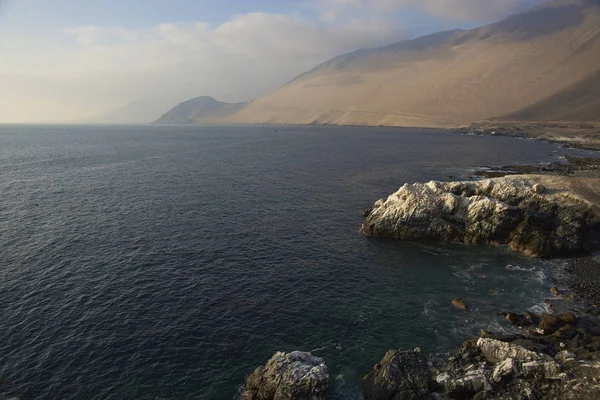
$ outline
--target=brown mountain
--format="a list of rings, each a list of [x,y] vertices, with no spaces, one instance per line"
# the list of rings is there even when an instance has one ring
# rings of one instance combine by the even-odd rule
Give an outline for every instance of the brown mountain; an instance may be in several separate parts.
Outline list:
[[[375,49],[362,50],[337,57],[299,76],[275,92],[252,102],[240,111],[227,118],[228,122],[251,123],[350,124],[425,126],[453,126],[491,119],[566,121],[600,120],[600,0],[555,0],[527,12],[515,15],[497,23],[472,30],[458,30],[439,33]]]

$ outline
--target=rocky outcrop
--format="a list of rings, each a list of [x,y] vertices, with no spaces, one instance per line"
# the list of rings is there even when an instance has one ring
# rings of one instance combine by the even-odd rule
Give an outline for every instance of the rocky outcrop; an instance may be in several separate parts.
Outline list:
[[[502,399],[506,398],[523,399],[596,399],[600,389],[600,362],[586,359],[566,350],[558,352],[553,356],[542,352],[530,350],[522,346],[534,347],[538,345],[525,337],[515,336],[502,340],[487,338],[466,342],[460,352],[450,357],[427,357],[419,352],[389,351],[384,357],[363,380],[363,387],[366,400],[443,399]],[[447,360],[440,364],[438,360]]]
[[[295,351],[290,353],[277,352],[265,365],[257,368],[245,381],[241,395],[242,400],[324,400],[326,391],[330,380],[327,368],[323,360],[306,352]]]
[[[363,378],[363,392],[366,399],[371,400],[421,399],[431,392],[431,378],[426,356],[418,348],[414,351],[407,351],[389,350],[379,364],[375,365],[370,373]]]
[[[404,240],[431,240],[477,244],[509,245],[512,250],[536,257],[556,257],[600,249],[600,217],[597,211],[587,203],[573,196],[557,197],[546,193],[547,189],[523,176],[513,176],[479,181],[455,182],[437,182],[406,184],[385,200],[378,200],[366,215],[361,229],[367,236],[388,237]]]

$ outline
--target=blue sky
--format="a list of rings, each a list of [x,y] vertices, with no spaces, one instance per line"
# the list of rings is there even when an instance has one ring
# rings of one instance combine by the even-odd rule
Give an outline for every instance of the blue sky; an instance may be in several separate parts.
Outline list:
[[[360,48],[384,45],[423,34],[454,28],[469,28],[493,21],[541,2],[541,0],[0,0],[0,118],[0,122],[71,120],[98,113],[141,99],[170,103],[201,95],[211,95],[226,101],[249,100],[268,93],[300,73],[334,56]]]

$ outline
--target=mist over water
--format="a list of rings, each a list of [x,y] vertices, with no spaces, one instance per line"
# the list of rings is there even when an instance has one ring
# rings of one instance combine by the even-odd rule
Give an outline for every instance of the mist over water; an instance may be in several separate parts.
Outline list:
[[[155,126],[101,127],[85,126],[0,126],[0,355],[1,390],[28,399],[151,399],[233,399],[245,376],[277,351],[306,350],[324,358],[330,368],[334,398],[360,398],[360,380],[389,348],[423,347],[425,351],[448,351],[482,328],[498,332],[509,328],[495,313],[504,310],[518,311],[541,306],[548,287],[545,277],[549,265],[498,248],[428,243],[405,243],[367,238],[359,232],[362,210],[407,182],[465,176],[472,167],[556,159],[557,147],[546,143],[495,137],[465,137],[427,130],[323,127],[274,127]],[[450,301],[459,295],[471,302],[471,313],[452,311]]]

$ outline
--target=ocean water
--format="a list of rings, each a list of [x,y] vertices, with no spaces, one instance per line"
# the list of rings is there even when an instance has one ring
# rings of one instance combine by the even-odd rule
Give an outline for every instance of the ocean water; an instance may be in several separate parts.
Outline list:
[[[473,167],[554,160],[565,151],[547,143],[498,137],[470,137],[429,130],[343,127],[89,126],[0,126],[0,391],[30,399],[234,399],[245,376],[277,351],[307,350],[326,359],[333,379],[331,396],[335,399],[360,399],[360,380],[388,349],[421,347],[430,352],[451,350],[482,328],[497,332],[510,329],[496,313],[542,307],[548,287],[548,264],[514,254],[504,248],[398,242],[368,238],[359,233],[362,210],[407,182],[465,177]],[[469,313],[454,311],[449,302],[460,295],[472,305]]]

